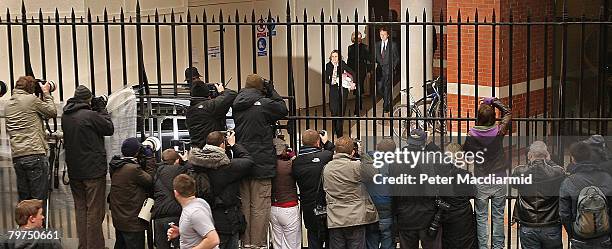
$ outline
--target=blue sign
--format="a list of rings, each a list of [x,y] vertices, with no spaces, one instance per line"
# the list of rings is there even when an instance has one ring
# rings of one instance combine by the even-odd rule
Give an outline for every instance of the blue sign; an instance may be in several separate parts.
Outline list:
[[[267,39],[264,37],[260,37],[257,42],[258,54],[258,56],[267,56]]]

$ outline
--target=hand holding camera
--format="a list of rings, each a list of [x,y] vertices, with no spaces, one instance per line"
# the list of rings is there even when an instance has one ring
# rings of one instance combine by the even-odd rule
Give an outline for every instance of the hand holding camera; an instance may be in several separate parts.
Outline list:
[[[92,98],[91,103],[92,110],[99,112],[105,110],[108,102],[108,97],[105,95],[101,95],[103,96],[100,96]]]
[[[217,90],[217,93],[220,94],[224,92],[224,88],[223,84],[219,83],[216,83],[215,86]]]
[[[235,133],[233,130],[228,130],[226,134],[226,140],[228,145],[230,146],[234,146],[236,142]]]
[[[319,131],[319,133],[321,141],[321,146],[322,146],[328,142],[329,140],[328,135],[326,130],[323,130]]]

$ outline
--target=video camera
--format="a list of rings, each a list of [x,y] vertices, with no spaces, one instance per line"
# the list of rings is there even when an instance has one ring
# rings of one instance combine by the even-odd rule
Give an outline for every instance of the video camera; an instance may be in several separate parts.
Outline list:
[[[91,103],[92,110],[99,112],[106,108],[106,106],[108,102],[108,96],[104,95],[100,95],[102,96],[94,97],[92,98]]]
[[[48,81],[44,79],[35,79],[36,82],[35,87],[35,92],[34,90],[35,95],[42,99],[43,97],[43,92],[42,88],[40,84],[44,84],[49,83],[50,87],[49,91],[50,93],[55,91],[56,90],[56,86],[55,82],[51,81]]]

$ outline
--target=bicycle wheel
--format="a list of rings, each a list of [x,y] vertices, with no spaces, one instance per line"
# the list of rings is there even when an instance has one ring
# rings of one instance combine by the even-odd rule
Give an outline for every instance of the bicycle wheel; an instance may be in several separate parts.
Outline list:
[[[432,102],[430,98],[426,100],[427,106],[426,104],[427,109],[424,108],[425,100],[421,99],[415,103],[415,107],[419,112],[424,109],[425,117],[441,117],[440,112],[435,110],[439,110],[439,101],[433,104],[435,105],[432,109]],[[420,120],[421,123],[420,128],[425,130],[425,124],[428,131],[435,131],[441,133],[445,133],[445,120]]]
[[[423,128],[424,126],[423,120],[400,120],[397,124],[393,123],[393,130],[394,136],[396,136],[403,140],[406,140],[411,130],[418,128]],[[395,107],[394,108],[392,113],[394,117],[412,117],[413,115],[417,117],[421,117],[420,111],[412,109],[407,105],[402,104]]]

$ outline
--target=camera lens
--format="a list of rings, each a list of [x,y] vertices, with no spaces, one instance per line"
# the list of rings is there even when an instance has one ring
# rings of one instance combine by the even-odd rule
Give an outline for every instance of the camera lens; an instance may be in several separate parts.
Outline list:
[[[4,96],[7,93],[8,89],[8,88],[5,82],[1,81],[0,82],[0,97]]]

